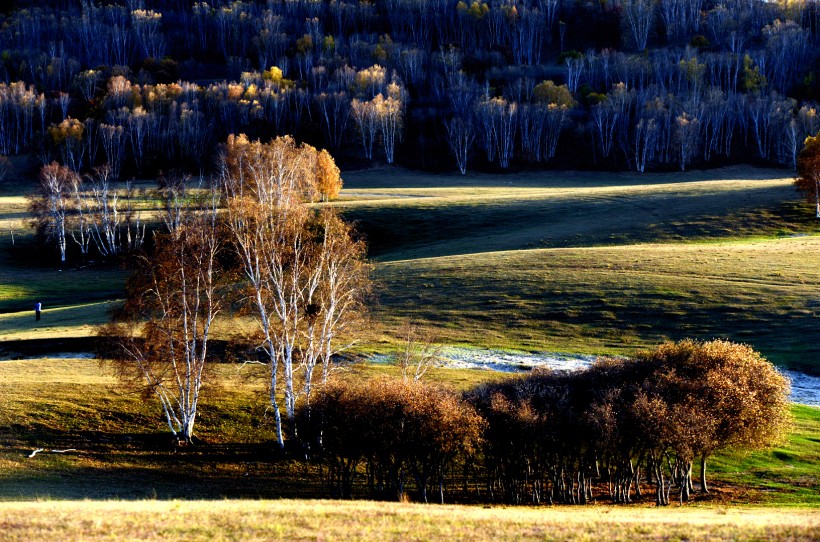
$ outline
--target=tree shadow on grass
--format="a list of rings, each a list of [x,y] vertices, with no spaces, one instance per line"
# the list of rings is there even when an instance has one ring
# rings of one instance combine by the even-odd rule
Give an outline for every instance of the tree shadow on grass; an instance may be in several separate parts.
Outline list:
[[[51,439],[54,447],[49,446],[32,458],[27,457],[35,448],[22,442],[6,448],[1,457],[17,460],[19,468],[5,476],[0,487],[0,500],[55,499],[59,500],[96,499],[211,499],[234,498],[266,499],[285,498],[317,498],[328,495],[322,485],[322,476],[316,466],[290,459],[277,452],[274,443],[236,444],[203,444],[184,447],[173,446],[168,433],[134,434],[113,434],[94,432],[82,432]],[[77,450],[61,453],[52,453],[56,449]]]

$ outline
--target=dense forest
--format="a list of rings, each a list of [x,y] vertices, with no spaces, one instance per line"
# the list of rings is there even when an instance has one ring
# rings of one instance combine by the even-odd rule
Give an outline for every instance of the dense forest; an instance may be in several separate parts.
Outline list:
[[[180,0],[44,0],[8,7],[0,22],[0,154],[33,153],[44,165],[56,158],[78,172],[108,162],[115,180],[183,165],[195,173],[214,169],[214,148],[232,133],[265,140],[284,133],[333,153],[343,166],[365,166],[374,161],[431,169],[492,170],[529,167],[663,169],[711,166],[740,161],[794,166],[804,138],[820,129],[815,102],[820,94],[817,47],[820,12],[816,1],[703,0],[527,1],[385,0],[184,1]]]

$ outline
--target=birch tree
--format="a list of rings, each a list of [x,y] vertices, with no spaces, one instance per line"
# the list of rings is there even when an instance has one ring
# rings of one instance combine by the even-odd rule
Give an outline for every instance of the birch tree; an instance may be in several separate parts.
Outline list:
[[[379,126],[376,110],[371,101],[364,101],[354,98],[351,103],[351,114],[360,136],[362,142],[365,158],[372,159],[373,155],[373,146]]]
[[[101,124],[99,130],[102,146],[110,169],[111,177],[115,180],[119,178],[125,153],[125,149],[126,137],[122,126],[117,126],[105,124]]]
[[[401,138],[401,132],[403,124],[403,106],[398,89],[398,85],[391,84],[390,86],[396,88],[396,92],[392,92],[388,88],[388,95],[385,99],[382,94],[378,94],[372,101],[371,107],[374,108],[379,127],[382,137],[382,143],[385,154],[385,158],[388,164],[392,164],[394,160],[394,153],[396,141]]]
[[[115,256],[124,248],[123,231],[128,214],[123,212],[120,207],[120,197],[116,190],[111,186],[112,174],[112,168],[107,164],[94,169],[93,173],[86,176],[88,189],[85,198],[85,211],[90,219],[90,235],[98,251],[102,257]],[[130,202],[131,193],[126,193],[126,199]],[[139,226],[137,226],[137,236],[139,233]]]
[[[621,4],[622,15],[625,15],[624,19],[628,25],[629,33],[636,50],[641,51],[645,49],[653,23],[656,6],[654,0],[623,0]]]
[[[66,242],[68,223],[73,207],[72,195],[74,186],[78,183],[77,174],[68,167],[53,162],[41,168],[36,194],[30,198],[29,205],[30,212],[34,215],[34,224],[37,232],[55,243],[60,254],[60,261],[64,263],[66,259]]]
[[[139,386],[148,397],[153,396],[159,403],[163,417],[170,431],[178,441],[190,444],[194,442],[194,429],[208,360],[208,345],[213,323],[222,305],[224,296],[220,289],[222,275],[219,265],[222,242],[218,230],[217,213],[218,193],[212,189],[203,194],[183,194],[184,185],[178,184],[166,190],[176,192],[166,199],[175,203],[166,209],[164,219],[166,231],[156,236],[154,254],[144,254],[138,260],[138,268],[128,285],[123,321],[104,326],[99,333],[115,344],[113,353],[120,376],[126,381]]]
[[[316,367],[321,365],[326,380],[333,355],[338,351],[337,336],[347,328],[363,307],[367,269],[364,263],[364,246],[352,239],[352,230],[330,209],[319,213],[304,203],[316,199],[322,188],[318,186],[317,163],[325,160],[312,146],[298,145],[289,137],[278,138],[268,143],[252,142],[242,135],[228,138],[221,160],[221,177],[227,199],[227,220],[232,242],[245,279],[246,295],[258,325],[256,340],[260,354],[269,370],[269,399],[274,418],[278,443],[284,448],[282,408],[294,434],[297,401],[302,397],[309,402]]]
[[[337,92],[327,93],[323,92],[313,97],[314,101],[318,107],[320,123],[324,129],[327,143],[331,148],[336,149],[340,146],[351,114],[350,100],[345,91],[339,91]]]
[[[466,174],[468,160],[471,148],[475,140],[475,132],[472,119],[469,117],[465,118],[455,117],[445,123],[448,139],[448,143],[451,150],[456,161],[457,167],[462,175]]]

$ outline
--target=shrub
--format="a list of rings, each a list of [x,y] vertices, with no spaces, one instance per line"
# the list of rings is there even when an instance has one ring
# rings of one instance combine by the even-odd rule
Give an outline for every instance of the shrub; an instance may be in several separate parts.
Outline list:
[[[309,408],[304,406],[298,413],[301,440],[313,457],[322,461],[328,468],[331,485],[338,496],[350,499],[358,465],[366,465],[366,482],[372,498],[404,498],[408,477],[413,477],[420,500],[427,502],[431,482],[438,481],[439,501],[444,502],[444,474],[459,455],[469,455],[474,452],[480,438],[483,422],[474,409],[451,390],[421,382],[384,379],[368,382],[331,384],[319,390]]]

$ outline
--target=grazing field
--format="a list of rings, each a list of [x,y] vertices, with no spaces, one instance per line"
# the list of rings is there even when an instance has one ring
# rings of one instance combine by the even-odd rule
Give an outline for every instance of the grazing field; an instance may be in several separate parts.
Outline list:
[[[623,355],[666,339],[723,337],[751,344],[779,365],[820,374],[820,347],[814,339],[818,307],[820,227],[793,189],[789,172],[738,167],[708,172],[636,175],[592,173],[438,176],[393,169],[349,173],[338,205],[370,241],[376,284],[370,327],[353,354],[386,353],[397,346],[399,329],[408,322],[429,330],[444,344],[516,350]],[[820,409],[794,405],[795,427],[780,447],[753,453],[722,453],[709,463],[713,493],[682,509],[660,510],[644,507],[490,508],[278,500],[323,498],[329,494],[318,467],[275,456],[264,379],[258,366],[224,363],[210,367],[197,421],[197,435],[204,446],[172,449],[158,408],[152,401],[119,386],[107,361],[45,357],[0,362],[0,500],[37,502],[2,503],[0,521],[4,539],[110,539],[141,538],[398,540],[511,538],[518,539],[778,539],[811,540],[820,537],[817,513],[799,507],[820,507]],[[88,337],[121,297],[127,273],[117,266],[57,267],[23,228],[25,184],[0,192],[0,350],[11,341],[35,343]],[[505,375],[474,370],[433,369],[428,377],[464,389]],[[363,379],[397,371],[391,366],[354,363],[342,366],[340,378]],[[475,503],[474,490],[450,479],[446,502]],[[249,322],[221,319],[216,335],[224,337]],[[44,302],[43,321],[34,323],[33,302]],[[367,495],[363,480],[354,495]]]
[[[804,339],[815,310],[810,295],[816,285],[813,240],[787,238],[820,232],[807,205],[799,200],[787,171],[734,167],[715,171],[647,175],[575,172],[456,176],[379,169],[345,174],[346,186],[338,204],[366,236],[376,261],[377,301],[371,333],[357,346],[360,352],[382,351],[395,345],[395,330],[407,321],[433,328],[437,336],[452,344],[589,353],[626,353],[668,337],[724,337],[750,342],[779,364],[814,372],[815,344]],[[107,302],[121,297],[126,272],[114,267],[60,268],[52,263],[28,264],[32,253],[31,236],[18,234],[14,248],[6,231],[0,233],[0,339],[81,336],[106,317]],[[24,184],[0,197],[0,223],[17,222],[24,209]],[[36,327],[30,310],[36,300],[44,303],[47,318]]]
[[[259,366],[226,364],[212,366],[201,402],[196,434],[206,445],[187,449],[173,449],[157,404],[119,386],[108,363],[88,359],[41,359],[0,361],[0,397],[4,398],[0,418],[0,501],[44,499],[124,499],[319,498],[329,494],[318,468],[275,456],[273,424],[266,412],[265,386]],[[820,409],[794,406],[796,424],[788,440],[775,449],[746,454],[722,454],[710,462],[712,496],[696,502],[712,505],[761,504],[820,506]],[[466,389],[488,379],[508,378],[497,372],[433,369],[428,378]],[[343,369],[340,378],[368,379],[397,369],[356,363]],[[477,487],[464,492],[457,474],[446,493],[445,502],[475,502]],[[363,497],[368,494],[361,476],[354,494]],[[41,448],[47,450],[27,458],[33,450]],[[75,450],[65,453],[49,453],[53,450]]]
[[[532,174],[470,177],[394,175],[378,171],[345,175],[346,187],[338,204],[367,236],[371,253],[378,262],[534,248],[579,247],[657,242],[675,242],[779,236],[820,231],[813,221],[811,209],[800,201],[787,172],[740,167],[708,172],[636,175],[593,173]]]
[[[668,339],[720,337],[751,344],[778,364],[817,373],[820,344],[806,339],[814,333],[818,308],[816,293],[820,288],[820,272],[815,259],[820,250],[820,237],[804,237],[767,240],[697,244],[654,244],[588,248],[520,250],[381,263],[376,274],[382,285],[377,320],[399,327],[404,318],[432,328],[442,341],[498,348],[523,348],[533,350],[623,354]]]
[[[814,510],[758,508],[673,509],[669,510],[599,506],[549,508],[490,508],[375,503],[371,502],[305,501],[277,501],[109,502],[48,502],[7,504],[0,512],[0,523],[4,528],[4,539],[11,541],[72,538],[87,540],[164,540],[182,537],[187,540],[336,540],[343,541],[398,540],[404,541],[439,540],[611,540],[615,541],[650,540],[778,540],[811,541],[820,537],[820,518]]]

